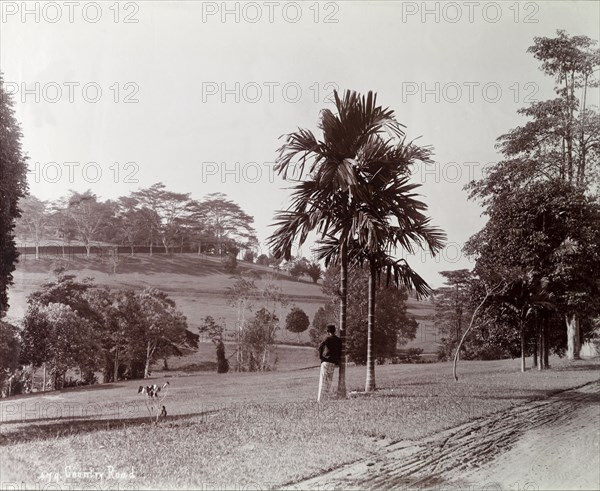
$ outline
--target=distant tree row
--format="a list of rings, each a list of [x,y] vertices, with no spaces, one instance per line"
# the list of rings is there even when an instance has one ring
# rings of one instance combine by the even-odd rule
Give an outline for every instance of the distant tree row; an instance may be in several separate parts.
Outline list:
[[[67,372],[79,373],[79,383],[96,383],[96,373],[102,371],[104,382],[128,378],[149,377],[151,365],[159,359],[174,355],[179,356],[198,346],[198,336],[187,329],[187,320],[167,295],[152,287],[138,292],[128,290],[113,290],[95,285],[90,278],[78,282],[73,276],[60,273],[56,280],[44,284],[28,297],[28,308],[23,320],[23,327],[17,339],[19,346],[18,364],[32,367],[33,371],[44,366],[44,375],[48,374],[48,386],[60,390],[67,382]]]
[[[20,238],[32,242],[36,249],[36,258],[39,258],[39,246],[46,240],[61,240],[64,255],[66,246],[76,239],[84,245],[88,256],[94,243],[106,243],[129,247],[133,256],[135,246],[148,245],[151,255],[156,247],[162,248],[165,253],[171,253],[178,247],[194,248],[199,252],[212,252],[218,256],[257,246],[256,232],[252,226],[254,220],[223,193],[213,193],[198,201],[191,198],[189,193],[179,193],[167,190],[164,184],[158,183],[148,188],[133,192],[116,200],[101,201],[89,190],[83,193],[72,191],[69,195],[50,202],[42,201],[31,195],[21,200],[20,205],[23,214],[17,223],[17,233]]]

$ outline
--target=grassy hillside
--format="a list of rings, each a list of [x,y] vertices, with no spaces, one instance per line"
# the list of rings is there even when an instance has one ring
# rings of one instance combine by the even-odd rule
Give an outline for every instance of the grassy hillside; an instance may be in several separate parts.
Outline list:
[[[7,315],[12,319],[19,319],[25,311],[27,295],[44,282],[53,278],[52,269],[57,265],[62,265],[80,280],[89,277],[94,278],[96,283],[114,288],[126,288],[139,289],[147,287],[155,287],[164,291],[175,300],[178,306],[187,317],[190,327],[197,328],[207,315],[224,319],[228,329],[233,330],[236,319],[236,312],[226,304],[226,290],[236,282],[233,276],[225,273],[219,261],[213,258],[191,254],[169,256],[157,255],[121,256],[114,273],[110,259],[77,257],[68,260],[44,258],[37,261],[31,256],[23,256],[14,275],[15,283],[10,290],[10,309]],[[270,277],[278,284],[289,300],[289,306],[277,314],[283,319],[291,307],[296,305],[304,310],[311,319],[318,308],[325,300],[318,285],[303,281],[296,281],[287,275],[265,267],[242,263],[239,268],[244,271],[253,270],[262,277],[255,281],[259,287]],[[282,337],[297,341],[297,336],[283,331]]]
[[[27,296],[44,282],[54,278],[53,269],[60,265],[81,280],[87,277],[93,277],[96,283],[114,288],[126,288],[139,289],[151,286],[162,290],[175,300],[179,309],[185,314],[192,329],[196,329],[207,315],[224,319],[231,338],[235,330],[236,311],[226,303],[226,289],[234,284],[234,277],[224,272],[219,259],[191,254],[178,254],[171,256],[153,255],[120,256],[116,267],[110,258],[74,256],[64,260],[59,257],[46,257],[36,260],[30,255],[22,256],[14,275],[15,282],[9,291],[10,309],[8,313],[9,320],[17,322],[25,312]],[[281,288],[289,301],[289,305],[277,313],[283,323],[288,311],[296,305],[305,311],[311,320],[317,309],[327,300],[321,291],[321,286],[305,280],[297,281],[285,273],[275,271],[268,267],[239,262],[241,271],[253,271],[261,277],[256,280],[257,285],[263,285],[269,277]],[[432,353],[436,350],[436,337],[428,317],[432,311],[430,302],[409,298],[408,305],[410,313],[416,317],[420,325],[416,338],[405,347],[422,347],[425,352]],[[277,334],[280,342],[305,342],[309,340],[308,332],[303,333],[300,337],[283,329]]]

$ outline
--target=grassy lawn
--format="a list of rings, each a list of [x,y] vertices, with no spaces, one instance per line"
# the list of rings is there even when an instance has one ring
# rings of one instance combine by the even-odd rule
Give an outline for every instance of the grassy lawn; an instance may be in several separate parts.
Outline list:
[[[205,373],[170,378],[169,392],[164,402],[170,412],[167,420],[154,427],[149,423],[143,398],[135,393],[140,381],[135,381],[12,398],[1,402],[2,435],[0,441],[2,486],[23,482],[29,488],[58,482],[61,486],[110,488],[151,488],[250,489],[282,486],[366,456],[391,442],[418,439],[482,416],[547,396],[551,393],[598,380],[599,360],[571,363],[551,358],[552,371],[519,373],[518,360],[483,362],[462,362],[459,366],[459,383],[452,380],[450,364],[405,365],[386,365],[377,367],[378,391],[371,395],[359,394],[364,384],[364,367],[349,367],[347,380],[351,398],[344,401],[333,400],[319,405],[315,403],[318,371],[314,369],[258,374],[224,374]],[[89,474],[73,478],[75,471]],[[155,378],[156,383],[162,383],[165,378]]]

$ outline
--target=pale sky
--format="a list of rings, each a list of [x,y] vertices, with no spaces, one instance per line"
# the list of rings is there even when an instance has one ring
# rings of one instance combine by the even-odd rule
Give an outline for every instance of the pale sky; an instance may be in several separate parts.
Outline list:
[[[498,160],[494,139],[523,121],[515,112],[528,102],[551,97],[553,81],[538,70],[538,62],[526,51],[535,36],[554,36],[557,28],[599,39],[600,3],[596,2],[302,2],[5,2],[1,3],[0,64],[7,90],[14,93],[16,114],[24,132],[23,146],[30,158],[30,191],[40,199],[53,200],[69,191],[90,189],[103,199],[113,199],[161,180],[172,191],[189,192],[197,200],[212,192],[223,191],[253,217],[263,252],[275,211],[287,207],[286,183],[272,173],[271,166],[281,142],[279,136],[303,126],[315,131],[320,109],[333,106],[328,99],[334,88],[377,92],[379,103],[395,110],[409,137],[435,148],[436,166],[414,172],[434,223],[447,232],[450,245],[437,260],[418,254],[409,263],[435,287],[442,285],[439,271],[473,266],[458,250],[484,223],[479,205],[468,201],[462,187],[471,177],[479,177],[484,166]],[[310,247],[304,246],[300,253],[310,257]]]

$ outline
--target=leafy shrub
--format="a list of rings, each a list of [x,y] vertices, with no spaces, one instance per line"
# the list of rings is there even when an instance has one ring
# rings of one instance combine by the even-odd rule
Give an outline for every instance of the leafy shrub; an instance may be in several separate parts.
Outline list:
[[[221,261],[223,266],[226,273],[230,274],[234,274],[237,270],[237,260],[235,256],[230,254],[228,254]]]

